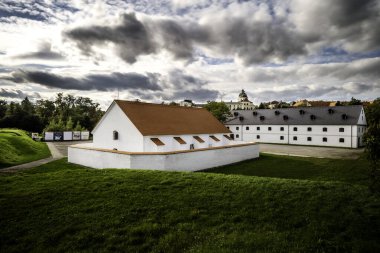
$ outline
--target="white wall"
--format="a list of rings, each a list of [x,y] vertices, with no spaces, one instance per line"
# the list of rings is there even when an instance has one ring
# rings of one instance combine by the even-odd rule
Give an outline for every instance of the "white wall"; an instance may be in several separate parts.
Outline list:
[[[143,140],[143,136],[137,129],[134,125],[116,103],[114,102],[107,112],[106,114],[94,130],[93,133],[93,141],[94,145],[98,148],[111,149],[116,149],[121,151],[140,152],[144,151]],[[113,131],[118,131],[118,140],[113,140]]]
[[[231,146],[223,148],[201,150],[197,150],[171,154],[166,153],[160,154],[146,154],[142,153],[138,154],[121,154],[113,152],[107,152],[90,149],[83,149],[84,146],[77,145],[69,147],[68,152],[68,161],[74,163],[95,168],[121,168],[142,169],[186,171],[194,171],[225,165],[259,157],[259,146],[251,142],[250,144],[241,146]]]
[[[192,143],[195,149],[212,147],[217,147],[222,146],[229,145],[231,141],[230,141],[223,136],[224,134],[199,134],[197,135],[174,135],[176,136],[171,135],[149,136],[144,136],[144,152],[165,152],[181,150],[189,150]],[[152,142],[151,138],[158,138],[166,145],[162,146],[158,146]],[[187,144],[181,144],[176,141],[173,137],[181,137]],[[200,143],[192,137],[194,136],[198,136],[206,142]],[[209,137],[212,135],[219,139],[221,141],[215,141]],[[225,135],[230,135],[226,132]]]
[[[247,141],[251,141],[269,143],[294,144],[303,145],[328,146],[355,148],[358,148],[358,137],[360,137],[361,145],[364,126],[354,126],[348,125],[344,126],[340,125],[227,125],[234,135],[236,140]],[[325,136],[327,138],[327,142],[322,141]],[[323,132],[323,128],[327,128],[327,132]],[[344,128],[344,132],[339,131],[340,128]],[[342,137],[345,142],[339,142]],[[308,137],[311,137],[311,141],[308,141]],[[281,131],[281,127],[283,127],[284,131]],[[284,140],[281,140],[281,136],[283,136]],[[292,139],[297,136],[297,140]],[[293,130],[296,126],[297,131]],[[256,129],[260,126],[260,130]],[[307,130],[311,127],[311,131]],[[260,138],[256,138],[259,134]],[[271,132],[269,129],[271,126]],[[236,138],[237,134],[239,138]]]

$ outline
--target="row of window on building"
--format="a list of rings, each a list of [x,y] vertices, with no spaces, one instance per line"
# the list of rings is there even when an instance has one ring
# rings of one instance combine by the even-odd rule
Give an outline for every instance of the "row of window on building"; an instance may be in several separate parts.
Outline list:
[[[323,132],[327,132],[328,131],[327,127],[324,127],[322,130]],[[312,130],[312,127],[308,127],[307,130],[309,132],[313,131]],[[339,128],[339,132],[344,132],[344,128]],[[298,131],[298,128],[297,127],[293,127],[293,131]],[[260,127],[256,127],[256,130],[259,131],[260,131],[261,128]],[[272,127],[268,127],[268,131],[272,131]],[[280,127],[280,131],[284,131],[284,127]],[[246,130],[250,130],[250,127],[246,126]],[[236,126],[236,130],[238,130],[241,128],[237,127]],[[230,129],[230,127],[226,127],[229,129]]]
[[[339,138],[339,142],[342,143],[346,142],[345,141],[345,138]],[[328,142],[328,141],[327,137],[323,137],[322,140],[324,142]],[[298,137],[297,136],[293,136],[293,141],[297,141],[298,139]],[[307,141],[312,141],[312,137],[307,137]],[[238,133],[237,135],[236,133],[235,138],[239,138],[240,137]],[[260,139],[260,135],[256,135],[256,139]],[[280,140],[284,140],[284,136],[280,136]]]

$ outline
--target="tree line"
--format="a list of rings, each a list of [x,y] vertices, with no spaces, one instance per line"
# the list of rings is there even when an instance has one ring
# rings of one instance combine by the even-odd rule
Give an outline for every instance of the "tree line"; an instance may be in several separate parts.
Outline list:
[[[64,95],[59,92],[53,101],[49,100],[41,99],[33,103],[26,97],[19,103],[13,101],[8,103],[4,100],[0,100],[0,128],[20,128],[30,132],[57,131],[76,131],[91,130],[100,119],[104,113],[100,108],[100,104],[93,102],[90,98],[82,97],[76,97],[72,95]]]

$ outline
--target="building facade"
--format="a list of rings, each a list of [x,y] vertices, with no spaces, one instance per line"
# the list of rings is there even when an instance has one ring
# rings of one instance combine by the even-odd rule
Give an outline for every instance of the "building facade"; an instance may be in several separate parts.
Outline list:
[[[274,109],[257,109],[253,111],[236,110],[232,112],[234,116],[224,124],[233,132],[233,136],[234,140],[250,141],[266,143],[272,143],[302,145],[329,146],[337,147],[356,148],[363,146],[363,135],[366,129],[367,125],[363,106],[359,106],[315,107],[289,108]]]
[[[252,110],[256,107],[254,105],[251,101],[250,102],[246,93],[243,89],[239,95],[238,100],[237,102],[225,102],[228,107],[231,111],[234,110]]]
[[[145,169],[189,171],[204,169],[224,165],[258,157],[259,153],[258,145],[252,142],[250,143],[232,139],[230,135],[233,133],[214,117],[210,112],[203,108],[186,107],[174,105],[167,105],[115,100],[98,123],[92,132],[93,136],[93,143],[78,144],[68,148],[68,161],[74,163],[96,168],[122,168]]]

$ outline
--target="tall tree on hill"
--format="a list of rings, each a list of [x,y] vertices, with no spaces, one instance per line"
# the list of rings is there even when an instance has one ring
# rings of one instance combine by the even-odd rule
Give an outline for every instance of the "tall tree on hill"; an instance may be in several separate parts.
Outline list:
[[[372,192],[376,192],[380,193],[380,98],[377,98],[366,110],[368,128],[364,136],[364,139],[366,147],[366,151],[367,157],[370,162],[370,188]]]
[[[7,102],[4,100],[0,100],[0,119],[4,117],[6,113],[7,109]]]
[[[356,99],[353,97],[352,96],[350,103],[349,101],[348,105],[362,105],[362,104],[361,100]]]
[[[231,115],[228,107],[224,102],[208,101],[206,105],[205,104],[205,108],[213,114],[219,121],[224,122],[226,121],[227,117]]]

